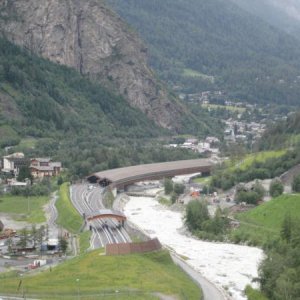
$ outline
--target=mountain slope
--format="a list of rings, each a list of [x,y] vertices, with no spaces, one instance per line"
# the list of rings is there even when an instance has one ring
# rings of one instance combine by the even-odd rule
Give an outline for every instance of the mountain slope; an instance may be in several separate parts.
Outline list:
[[[151,57],[151,65],[158,70],[162,78],[169,80],[172,84],[185,85],[187,91],[208,90],[223,90],[229,97],[256,102],[282,102],[295,105],[299,104],[298,96],[300,92],[298,80],[300,61],[300,43],[296,40],[243,10],[233,3],[225,0],[189,0],[185,1],[177,0],[167,0],[163,1],[155,0],[146,1],[132,0],[107,0],[139,33],[147,43]]]
[[[8,151],[24,152],[27,157],[41,157],[48,156],[61,161],[73,179],[82,178],[90,173],[105,169],[131,165],[186,159],[199,157],[198,155],[185,149],[167,149],[162,146],[166,141],[161,139],[170,136],[171,132],[158,126],[138,109],[130,107],[123,97],[114,94],[109,90],[83,76],[73,69],[68,67],[56,64],[32,54],[0,37],[0,155],[7,153],[2,148],[6,146],[15,146]],[[176,121],[183,123],[185,128],[199,135],[214,133],[222,125],[204,115],[202,121],[191,115],[191,117],[184,116]],[[202,123],[205,116],[205,122],[211,126]]]
[[[289,148],[294,147],[300,145],[300,112],[289,114],[286,120],[282,120],[270,125],[267,130],[262,137],[259,143],[260,149],[268,149]]]
[[[178,122],[180,115],[186,113],[185,109],[171,97],[147,66],[147,49],[133,32],[129,30],[125,23],[105,6],[101,0],[68,0],[64,1],[54,0],[22,0],[10,1],[0,0],[0,26],[2,34],[11,41],[25,48],[54,62],[72,67],[84,74],[114,90],[128,100],[131,106],[138,108],[159,125],[166,128],[177,128],[181,126]]]
[[[300,36],[300,2],[296,0],[254,0],[250,1],[246,0],[230,0],[246,10],[255,15],[260,17],[269,23],[273,26],[292,35],[299,40]]]
[[[131,108],[122,96],[117,96],[99,85],[91,82],[72,69],[58,65],[32,55],[23,50],[4,39],[0,38],[0,131],[1,135],[0,146],[9,146],[18,142],[19,137],[31,136],[36,138],[51,137],[59,141],[61,138],[70,139],[75,135],[78,137],[93,136],[100,138],[108,137],[112,138],[125,137],[133,138],[157,136],[163,132],[137,109]]]

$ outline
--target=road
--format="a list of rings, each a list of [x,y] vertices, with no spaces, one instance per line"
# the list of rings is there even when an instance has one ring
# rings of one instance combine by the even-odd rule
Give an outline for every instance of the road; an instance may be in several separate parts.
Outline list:
[[[221,292],[215,285],[210,282],[199,273],[197,272],[176,255],[172,254],[171,256],[175,264],[177,265],[195,281],[201,288],[204,296],[204,300],[224,300],[228,299],[225,295],[221,293]]]
[[[102,209],[106,209],[105,208],[102,201],[104,189],[97,185],[85,184],[77,184],[71,186],[70,192],[71,196],[71,200],[74,206],[81,215],[88,215],[92,213],[98,212]],[[116,220],[109,218],[106,219],[102,219],[94,220],[88,225],[92,227],[91,248],[95,249],[103,247],[107,244],[117,243],[132,242],[128,234],[124,228],[119,228],[118,223]]]
[[[50,238],[56,239],[59,235],[59,229],[56,223],[56,220],[58,216],[58,213],[55,204],[57,200],[58,196],[57,197],[57,192],[56,192],[52,194],[51,197],[50,201],[45,210],[47,219],[48,231],[49,238],[52,239]]]

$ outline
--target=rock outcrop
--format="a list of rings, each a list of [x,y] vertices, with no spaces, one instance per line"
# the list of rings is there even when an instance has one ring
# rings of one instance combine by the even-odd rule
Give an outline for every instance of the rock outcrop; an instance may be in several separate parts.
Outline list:
[[[178,121],[183,109],[177,102],[172,100],[170,96],[157,80],[147,65],[147,49],[136,35],[119,17],[106,7],[103,1],[97,0],[0,0],[0,25],[2,33],[11,41],[26,48],[30,51],[54,62],[75,68],[80,72],[112,88],[127,99],[130,105],[138,108],[159,125],[166,128],[175,128],[179,126]]]

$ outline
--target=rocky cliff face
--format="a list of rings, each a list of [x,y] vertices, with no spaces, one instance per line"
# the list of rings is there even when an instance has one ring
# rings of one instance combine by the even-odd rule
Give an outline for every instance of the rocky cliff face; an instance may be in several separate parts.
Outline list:
[[[126,98],[131,105],[140,109],[161,126],[167,128],[175,128],[182,110],[178,104],[169,99],[168,94],[154,77],[151,70],[147,66],[147,50],[141,42],[122,20],[107,8],[102,0],[0,0],[0,27],[4,35],[13,42],[24,47],[37,54],[49,59],[54,62],[75,68],[80,72],[111,87]]]

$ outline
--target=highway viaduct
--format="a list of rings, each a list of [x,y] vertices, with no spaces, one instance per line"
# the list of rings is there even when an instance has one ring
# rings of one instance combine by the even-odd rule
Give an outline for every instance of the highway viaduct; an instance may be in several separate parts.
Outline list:
[[[164,178],[173,177],[179,175],[189,174],[196,173],[201,173],[204,175],[208,175],[211,173],[214,163],[207,159],[195,159],[193,160],[186,160],[158,163],[140,165],[121,168],[113,169],[95,173],[88,176],[87,179],[90,183],[97,183],[103,186],[108,186],[112,189],[123,189],[127,186],[134,183],[142,181],[154,180],[158,180]]]

